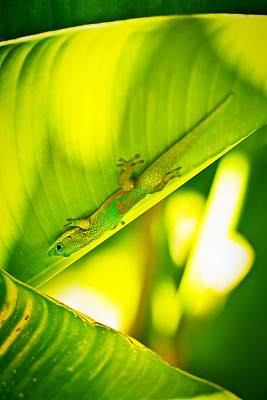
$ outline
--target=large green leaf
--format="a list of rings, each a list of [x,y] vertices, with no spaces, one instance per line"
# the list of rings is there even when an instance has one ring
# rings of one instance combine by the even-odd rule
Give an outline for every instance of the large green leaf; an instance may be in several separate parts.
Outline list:
[[[225,0],[192,0],[188,1],[180,0],[166,0],[162,1],[148,0],[140,0],[136,1],[128,0],[72,0],[64,1],[33,0],[30,2],[19,0],[11,3],[4,0],[0,0],[0,41],[57,29],[80,25],[149,16],[179,14],[212,13],[267,14],[267,5],[265,0],[257,0],[257,2],[249,0],[232,0],[225,2]]]
[[[0,311],[1,315],[0,334],[0,391],[1,399],[49,399],[53,400],[66,399],[118,399],[122,400],[131,399],[191,399],[234,400],[238,397],[218,387],[189,375],[169,365],[151,351],[130,338],[105,326],[100,324],[15,280],[4,272],[0,272]]]
[[[0,48],[0,85],[1,89],[0,108],[1,133],[0,164],[1,239],[0,256],[1,265],[14,276],[33,285],[39,284],[74,261],[97,243],[66,259],[49,258],[45,254],[47,248],[62,232],[66,218],[88,217],[111,195],[118,189],[117,181],[120,171],[115,165],[120,157],[129,158],[139,152],[145,161],[139,173],[188,131],[223,99],[230,91],[235,93],[233,104],[178,163],[182,168],[182,178],[173,180],[163,192],[149,196],[131,211],[124,221],[129,222],[182,184],[267,121],[267,64],[265,46],[267,39],[267,17],[223,16],[204,17],[171,17],[151,18],[86,27],[51,33],[3,44]]]

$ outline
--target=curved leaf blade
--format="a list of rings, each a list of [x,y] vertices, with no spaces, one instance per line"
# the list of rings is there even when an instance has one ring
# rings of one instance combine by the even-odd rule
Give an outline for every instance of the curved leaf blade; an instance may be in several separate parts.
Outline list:
[[[56,400],[68,398],[91,399],[119,399],[123,400],[148,399],[170,399],[174,398],[225,400],[237,399],[237,397],[221,388],[187,374],[169,365],[148,349],[124,335],[98,323],[16,280],[4,272],[1,272],[0,279],[1,304],[0,347],[0,393],[2,399],[21,398],[48,398]]]
[[[117,180],[120,172],[116,166],[119,157],[130,158],[138,152],[145,161],[139,173],[202,119],[230,92],[236,93],[233,105],[179,161],[183,177],[170,183],[164,191],[146,198],[128,214],[124,222],[129,222],[196,174],[252,132],[265,124],[267,119],[267,81],[266,77],[267,63],[264,50],[267,38],[266,17],[246,18],[223,16],[204,17],[160,17],[67,30],[12,42],[0,47],[0,83],[1,87],[0,114],[2,140],[5,145],[0,150],[0,191],[2,210],[0,259],[6,270],[19,279],[34,285],[39,285],[105,239],[108,235],[66,260],[45,257],[45,251],[62,232],[66,219],[87,217],[97,210],[118,189]]]
[[[0,15],[0,40],[6,40],[28,35],[80,25],[152,16],[178,14],[215,13],[261,14],[267,14],[267,8],[265,0],[258,0],[256,3],[249,0],[232,0],[228,3],[223,0],[191,0],[189,3],[181,0],[172,0],[158,1],[150,0],[134,2],[130,0],[100,0],[85,0],[81,1],[77,0],[68,0],[68,2],[62,2],[42,0],[33,0],[29,3],[24,1],[17,1],[12,5],[4,0],[0,0],[0,8],[2,12]]]

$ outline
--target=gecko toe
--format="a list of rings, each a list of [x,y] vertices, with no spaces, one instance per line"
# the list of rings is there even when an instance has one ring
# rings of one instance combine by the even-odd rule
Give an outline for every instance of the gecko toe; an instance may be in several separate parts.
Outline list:
[[[66,220],[68,221],[70,222],[68,222],[62,227],[67,228],[68,228],[72,226],[73,226],[73,222],[74,220],[69,218],[69,219]]]

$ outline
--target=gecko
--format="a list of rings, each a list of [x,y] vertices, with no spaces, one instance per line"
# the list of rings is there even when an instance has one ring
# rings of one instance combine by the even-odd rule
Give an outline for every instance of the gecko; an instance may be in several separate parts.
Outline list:
[[[104,203],[96,212],[86,219],[67,219],[67,223],[63,228],[71,228],[61,235],[48,249],[46,255],[51,256],[60,256],[67,257],[98,239],[106,232],[114,229],[120,224],[124,224],[123,218],[134,206],[148,195],[161,191],[168,183],[172,179],[180,177],[180,167],[175,168],[178,161],[186,152],[207,130],[216,121],[218,116],[226,110],[233,99],[235,93],[229,93],[215,108],[192,129],[158,158],[140,174],[138,178],[134,180],[132,174],[136,167],[144,162],[137,153],[129,162],[121,158],[117,166],[124,169],[118,179],[119,190],[108,199]]]

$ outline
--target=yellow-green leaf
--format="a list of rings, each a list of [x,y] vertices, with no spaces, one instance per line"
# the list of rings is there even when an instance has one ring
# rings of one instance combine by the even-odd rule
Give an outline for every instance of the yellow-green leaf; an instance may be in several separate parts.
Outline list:
[[[153,161],[201,120],[230,92],[236,93],[233,104],[178,163],[182,168],[182,177],[171,182],[164,191],[147,197],[129,213],[125,221],[129,222],[200,171],[252,132],[267,123],[267,61],[266,56],[267,18],[219,15],[187,17],[158,17],[75,28],[4,43],[0,47],[0,127],[2,143],[0,150],[0,202],[1,206],[0,253],[0,264],[14,276],[33,285],[38,285],[74,261],[97,243],[66,259],[49,258],[45,254],[47,249],[64,230],[63,226],[67,218],[89,217],[119,188],[117,181],[120,172],[116,165],[119,157],[130,158],[138,152],[145,161],[138,173],[142,172]]]
[[[238,398],[223,389],[187,374],[169,365],[154,353],[129,337],[100,324],[14,279],[4,272],[0,272],[0,311],[1,315],[0,332],[0,395],[2,400],[19,399],[49,399],[53,400],[66,399],[104,399],[108,400],[177,399],[233,400]]]

